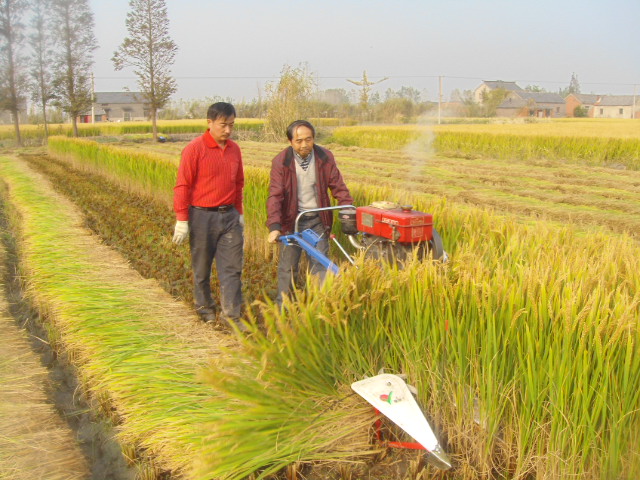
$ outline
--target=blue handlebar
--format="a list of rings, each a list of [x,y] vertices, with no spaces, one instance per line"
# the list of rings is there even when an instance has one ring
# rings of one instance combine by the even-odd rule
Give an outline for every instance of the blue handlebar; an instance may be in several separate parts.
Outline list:
[[[310,229],[308,229],[301,232],[296,232],[292,234],[280,236],[279,239],[284,245],[296,245],[306,251],[308,255],[309,255],[317,261],[329,271],[335,274],[339,273],[339,267],[315,247],[321,238],[317,233]]]

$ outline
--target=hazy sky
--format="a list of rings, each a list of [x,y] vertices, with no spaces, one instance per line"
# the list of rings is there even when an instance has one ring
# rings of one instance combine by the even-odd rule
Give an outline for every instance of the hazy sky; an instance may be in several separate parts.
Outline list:
[[[437,100],[438,77],[442,75],[445,101],[453,89],[474,89],[484,80],[517,81],[520,86],[535,85],[554,91],[567,86],[573,72],[577,74],[582,93],[634,94],[634,84],[640,96],[640,0],[398,0],[394,1],[362,0],[273,1],[269,0],[167,0],[171,37],[180,48],[172,71],[180,87],[174,98],[230,97],[236,100],[256,98],[266,82],[276,80],[284,65],[298,66],[304,61],[317,80],[318,88],[356,88],[345,79],[359,79],[365,69],[371,81],[391,77],[372,88],[382,94],[386,89],[410,86],[422,91],[431,100]],[[118,91],[127,86],[136,91],[136,81],[131,71],[114,72],[111,57],[126,35],[125,21],[129,0],[89,0],[95,20],[99,47],[95,54],[96,91]]]

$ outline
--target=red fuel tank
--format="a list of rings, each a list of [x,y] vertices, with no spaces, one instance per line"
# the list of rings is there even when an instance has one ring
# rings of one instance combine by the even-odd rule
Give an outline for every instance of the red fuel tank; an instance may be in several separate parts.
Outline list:
[[[356,218],[358,230],[365,233],[382,237],[399,242],[408,243],[414,243],[424,241],[432,240],[433,218],[431,214],[412,210],[412,208],[407,206],[392,208],[379,208],[372,206],[356,207]]]

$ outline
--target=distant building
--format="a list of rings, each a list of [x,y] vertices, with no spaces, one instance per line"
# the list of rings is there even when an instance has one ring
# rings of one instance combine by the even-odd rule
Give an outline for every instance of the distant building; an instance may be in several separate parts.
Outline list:
[[[593,118],[640,118],[640,98],[633,95],[606,95],[584,94],[569,94],[565,99],[567,115],[573,117],[576,108],[580,106],[587,108],[587,116]]]
[[[600,99],[594,106],[594,118],[640,118],[640,107],[638,98],[632,95],[603,95]]]
[[[601,96],[593,94],[577,94],[572,93],[566,96],[565,100],[567,116],[574,117],[575,108],[580,107],[584,107],[587,111],[587,117],[594,117],[594,108]]]
[[[96,92],[93,107],[93,114],[96,122],[107,122],[140,121],[147,120],[149,116],[149,110],[148,105],[144,103],[140,92]],[[80,116],[79,121],[82,123],[91,123],[91,110]]]
[[[501,89],[505,90],[509,92],[520,92],[525,91],[514,82],[507,82],[498,80],[496,81],[485,81],[478,87],[474,90],[473,95],[474,101],[477,103],[482,103],[485,94],[489,92],[494,90]]]
[[[566,104],[564,99],[557,93],[542,92],[530,92],[522,90],[510,92],[506,98],[497,108],[495,115],[505,117],[526,117],[549,118],[557,118],[566,116]]]

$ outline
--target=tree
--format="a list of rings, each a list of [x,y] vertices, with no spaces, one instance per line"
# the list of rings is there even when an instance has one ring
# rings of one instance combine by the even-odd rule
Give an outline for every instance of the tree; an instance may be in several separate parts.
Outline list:
[[[118,50],[114,53],[112,60],[116,71],[128,66],[133,67],[144,102],[148,104],[152,123],[154,141],[158,138],[157,125],[157,112],[166,105],[172,94],[176,92],[177,86],[175,80],[170,73],[170,68],[173,63],[178,48],[169,35],[169,22],[165,0],[129,0],[130,10],[127,14],[126,25],[129,36],[124,39]]]
[[[45,135],[45,139],[48,135],[47,105],[54,97],[52,85],[52,77],[51,66],[53,62],[54,54],[52,46],[51,29],[50,18],[48,14],[51,7],[51,0],[32,0],[32,10],[33,14],[31,23],[32,33],[29,38],[32,52],[30,64],[30,81],[31,99],[40,106]]]
[[[589,110],[587,106],[581,105],[579,105],[575,107],[573,114],[574,117],[579,118],[584,118],[588,117]]]
[[[20,107],[24,102],[24,92],[26,88],[26,80],[22,71],[24,60],[20,53],[24,35],[24,25],[20,22],[27,5],[26,0],[1,0],[0,5],[0,109],[10,111],[13,116],[17,145],[22,146],[19,115]]]
[[[294,68],[285,64],[278,82],[271,82],[266,85],[265,90],[267,97],[268,108],[265,123],[265,135],[272,140],[280,140],[285,133],[287,126],[293,121],[304,118],[314,86],[313,77],[305,64]]]
[[[93,51],[97,48],[96,41],[93,31],[94,27],[93,15],[88,5],[88,0],[52,0],[52,21],[57,42],[60,46],[55,55],[54,64],[54,79],[53,83],[56,96],[55,104],[71,117],[74,136],[78,137],[78,129],[77,122],[78,116],[90,109],[93,101],[93,93],[90,78],[90,70],[93,64]]]
[[[499,105],[508,97],[509,93],[506,89],[499,88],[483,92],[482,98],[483,116],[488,117],[492,117],[496,116],[496,112]]]
[[[415,104],[420,103],[421,99],[421,95],[420,91],[413,87],[409,87],[403,86],[397,92],[397,96],[400,98],[405,98],[411,100]]]
[[[568,94],[579,94],[580,92],[580,87],[578,79],[576,74],[574,73],[573,72],[571,78],[570,83],[568,89]]]
[[[572,73],[571,79],[568,87],[563,89],[559,89],[559,93],[563,98],[570,94],[580,94],[580,87],[576,73]]]

